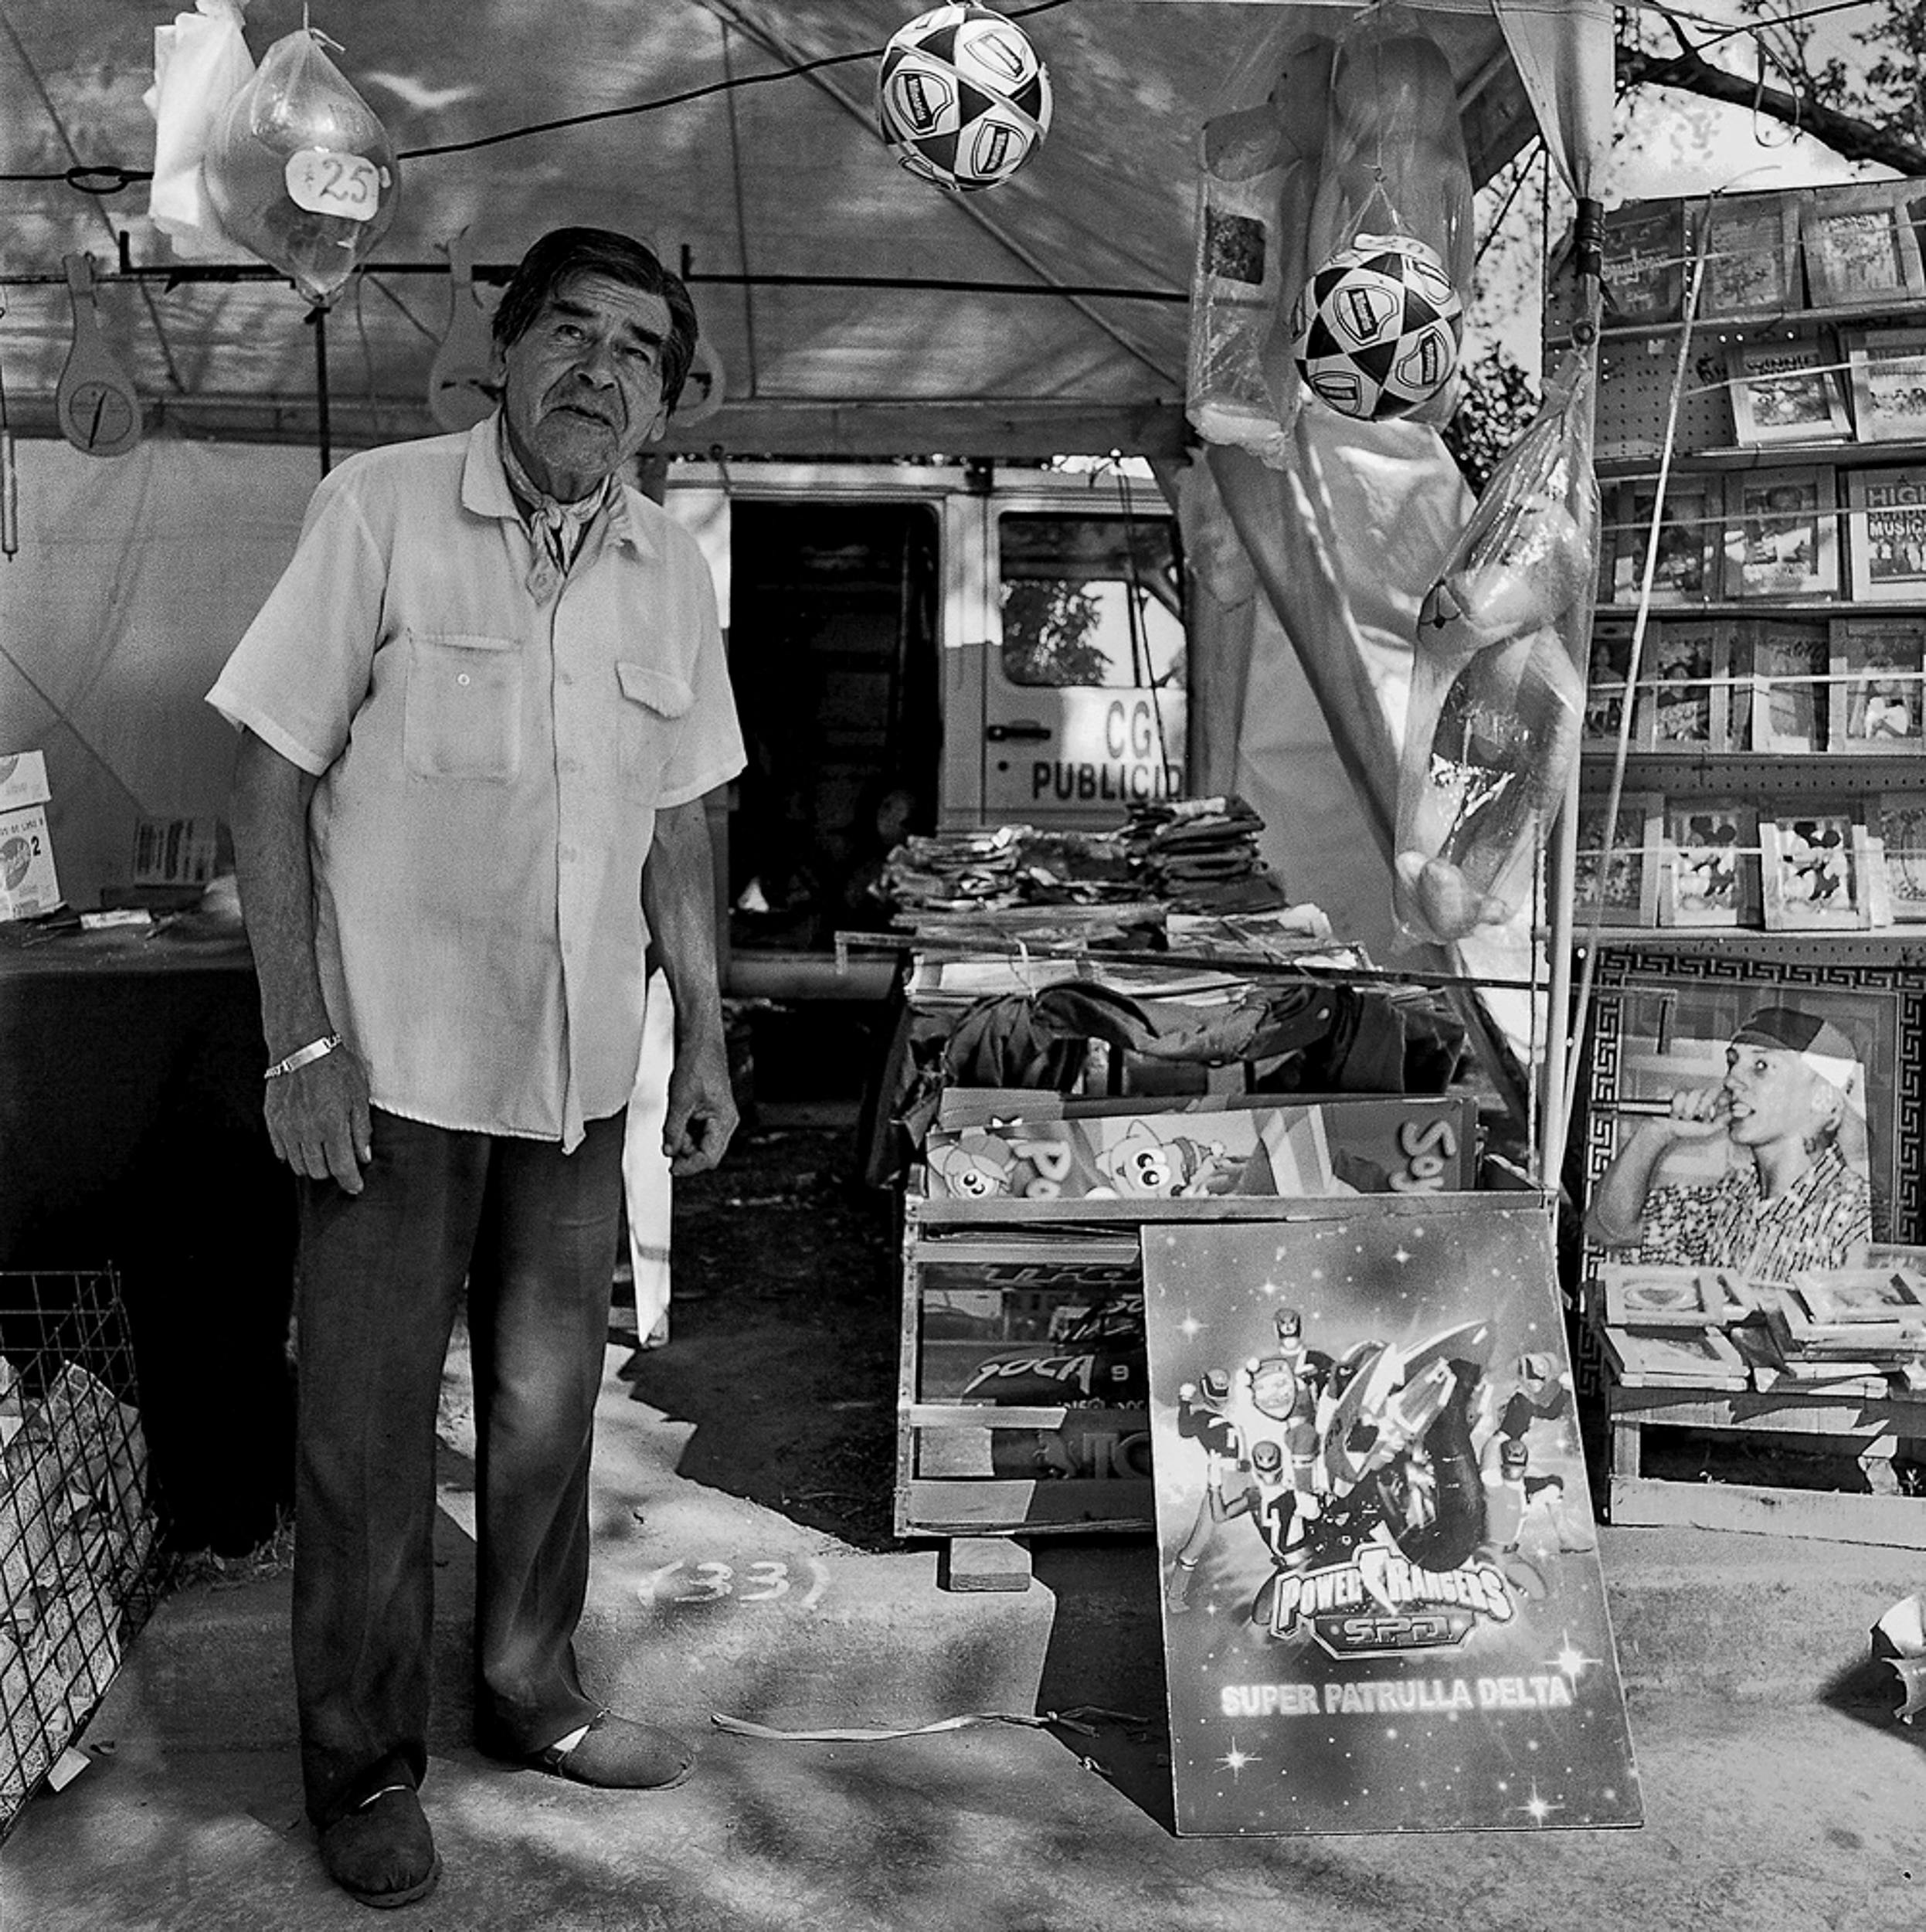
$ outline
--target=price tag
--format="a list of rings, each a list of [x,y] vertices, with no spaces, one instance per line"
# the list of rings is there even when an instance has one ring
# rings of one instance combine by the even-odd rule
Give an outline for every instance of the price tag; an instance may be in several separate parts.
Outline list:
[[[380,191],[386,184],[386,171],[365,157],[319,148],[302,148],[288,156],[284,176],[289,196],[297,206],[311,212],[364,222],[372,219],[378,211]]]

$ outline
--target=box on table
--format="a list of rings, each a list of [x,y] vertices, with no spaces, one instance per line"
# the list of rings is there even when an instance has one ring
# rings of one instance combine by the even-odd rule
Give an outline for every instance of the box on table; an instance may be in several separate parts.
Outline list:
[[[36,751],[0,755],[0,920],[25,918],[51,910],[62,902],[45,809],[50,796],[43,753]]]

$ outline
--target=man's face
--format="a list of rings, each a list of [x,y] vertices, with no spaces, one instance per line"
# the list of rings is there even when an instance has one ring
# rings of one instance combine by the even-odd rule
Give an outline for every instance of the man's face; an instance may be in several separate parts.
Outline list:
[[[566,277],[518,340],[496,355],[504,386],[504,412],[511,443],[533,482],[561,501],[577,501],[665,431],[667,413],[661,397],[663,356],[669,332],[667,304],[659,297],[600,273],[583,273]]]
[[[1788,1137],[1808,1139],[1832,1118],[1826,1084],[1794,1052],[1748,1042],[1736,1042],[1728,1047],[1724,1086],[1730,1105],[1728,1132],[1731,1140],[1742,1146],[1755,1147]]]

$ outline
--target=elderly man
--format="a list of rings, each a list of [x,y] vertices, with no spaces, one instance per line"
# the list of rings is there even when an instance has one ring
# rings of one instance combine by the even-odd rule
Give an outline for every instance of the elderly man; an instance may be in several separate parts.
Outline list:
[[[1588,1232],[1606,1248],[1636,1248],[1638,1260],[1654,1264],[1727,1267],[1760,1279],[1785,1280],[1797,1269],[1853,1265],[1871,1240],[1870,1193],[1864,1174],[1848,1164],[1837,1143],[1847,1116],[1863,1111],[1863,1072],[1852,1044],[1837,1025],[1794,1008],[1772,1007],[1754,1014],[1731,1037],[1723,1081],[1675,1093],[1666,1115],[1640,1122],[1597,1185],[1588,1216]],[[1653,1186],[1659,1163],[1676,1146],[1720,1137],[1750,1157],[1707,1187]]]
[[[588,1576],[588,1467],[618,1234],[624,1109],[637,1069],[645,941],[667,972],[677,1020],[664,1144],[677,1173],[713,1166],[734,1129],[717,981],[710,849],[701,798],[743,763],[710,579],[697,545],[620,475],[664,432],[695,345],[696,317],[682,284],[628,237],[571,228],[538,241],[509,283],[493,323],[501,410],[468,433],[361,453],[316,492],[296,555],[209,696],[242,731],[233,803],[238,871],[268,1044],[264,1109],[276,1152],[301,1177],[295,1657],[306,1798],[329,1874],[363,1903],[392,1907],[426,1895],[440,1868],[420,1803],[430,1679],[435,1423],[440,1367],[465,1280],[476,1367],[477,1478],[477,1741],[490,1753],[602,1787],[662,1787],[688,1774],[693,1752],[675,1735],[606,1711],[580,1685],[572,1645]]]

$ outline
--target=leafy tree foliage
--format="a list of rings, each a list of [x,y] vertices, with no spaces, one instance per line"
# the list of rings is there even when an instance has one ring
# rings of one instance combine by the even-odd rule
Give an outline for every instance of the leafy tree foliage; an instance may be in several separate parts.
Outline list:
[[[1479,356],[1462,365],[1459,403],[1442,436],[1469,487],[1481,493],[1496,464],[1530,422],[1541,399],[1538,389],[1523,368],[1500,344],[1493,343]]]
[[[1088,641],[1102,614],[1095,597],[1073,581],[1054,579],[1021,579],[1007,586],[1003,608],[1003,654],[1006,673],[1015,683],[1046,686],[1101,685],[1105,682],[1109,659],[1101,646]]]
[[[1636,7],[1620,11],[1616,65],[1619,87],[1665,87],[1743,108],[1813,138],[1848,160],[1877,164],[1904,175],[1926,175],[1926,98],[1921,97],[1921,63],[1926,56],[1926,0],[1883,0],[1869,23],[1846,30],[1850,59],[1837,51],[1836,12],[1815,12],[1809,0],[1743,0],[1744,24],[1735,29],[1714,27],[1698,14],[1677,15]]]

